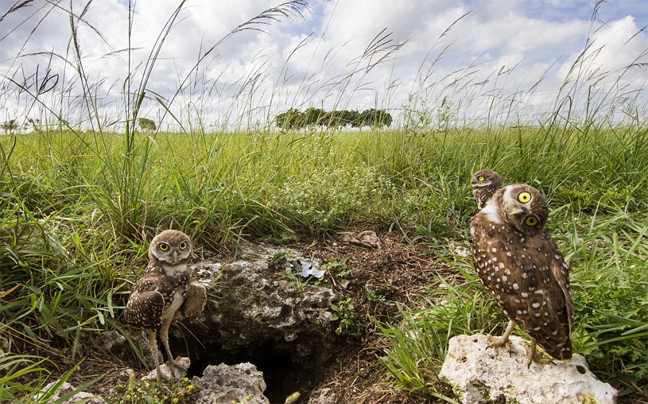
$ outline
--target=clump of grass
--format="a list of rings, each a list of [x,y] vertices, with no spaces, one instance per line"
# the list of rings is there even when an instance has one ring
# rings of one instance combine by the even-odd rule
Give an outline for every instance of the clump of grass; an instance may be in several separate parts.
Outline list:
[[[52,398],[77,369],[81,361],[59,377],[52,381],[51,372],[43,366],[48,360],[37,356],[6,353],[0,353],[0,383],[3,387],[0,391],[0,401],[5,402],[16,402],[32,404],[46,404],[52,402]],[[69,392],[60,395],[57,401],[62,402],[93,385],[98,380],[93,380]],[[32,380],[24,382],[25,378]]]
[[[611,215],[596,214],[590,217],[574,217],[572,233],[567,234],[571,256],[575,327],[574,338],[578,351],[586,356],[592,368],[625,394],[638,391],[648,394],[644,387],[648,385],[648,310],[646,291],[648,287],[648,227],[642,217],[619,211]]]
[[[433,291],[435,299],[425,298],[413,308],[402,307],[397,318],[389,324],[382,324],[380,327],[390,346],[380,360],[392,376],[397,386],[420,395],[429,396],[453,402],[448,388],[437,377],[446,355],[449,340],[455,336],[465,334],[488,333],[500,328],[506,321],[501,311],[490,297],[486,295],[480,281],[472,271],[466,270],[466,265],[460,264],[457,268],[463,281],[453,283],[439,276],[439,285]]]

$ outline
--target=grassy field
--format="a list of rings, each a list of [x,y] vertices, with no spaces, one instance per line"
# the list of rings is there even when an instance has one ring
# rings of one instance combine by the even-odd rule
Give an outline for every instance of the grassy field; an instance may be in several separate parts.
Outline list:
[[[41,110],[43,119],[31,120],[32,133],[0,135],[0,396],[0,402],[43,403],[94,352],[102,353],[99,331],[114,330],[127,336],[120,315],[135,274],[145,263],[149,240],[162,228],[182,229],[204,250],[236,247],[240,241],[308,242],[360,224],[387,229],[406,242],[434,252],[440,262],[453,268],[461,282],[439,279],[425,297],[380,324],[389,346],[380,353],[381,370],[393,385],[438,402],[448,392],[435,378],[451,337],[460,333],[499,332],[506,321],[478,280],[469,258],[455,256],[455,247],[470,247],[469,223],[476,210],[469,184],[472,173],[486,167],[500,172],[506,184],[522,182],[535,186],[546,196],[551,212],[547,226],[570,265],[574,311],[574,346],[601,378],[617,387],[628,402],[648,401],[648,129],[642,90],[627,92],[623,76],[630,70],[644,68],[645,49],[631,65],[612,73],[589,66],[594,39],[589,38],[553,98],[553,111],[527,111],[524,100],[533,98],[537,85],[508,95],[496,82],[492,90],[466,90],[475,66],[458,68],[453,85],[426,81],[447,50],[441,40],[454,24],[438,38],[416,76],[422,88],[413,88],[405,105],[389,105],[386,109],[402,113],[399,128],[391,130],[327,131],[317,128],[294,132],[249,129],[268,126],[283,98],[302,96],[272,92],[270,100],[257,106],[256,80],[278,84],[281,78],[245,73],[220,126],[232,132],[207,133],[202,121],[209,113],[198,106],[194,117],[180,99],[188,95],[197,105],[210,104],[213,94],[193,94],[194,84],[208,82],[202,69],[222,42],[244,30],[299,17],[307,2],[296,0],[268,10],[237,27],[201,55],[197,63],[168,98],[157,98],[148,87],[159,53],[184,2],[170,15],[147,59],[118,81],[124,85],[101,94],[102,77],[93,80],[82,72],[90,60],[80,52],[75,16],[70,10],[71,46],[60,58],[71,71],[50,87],[48,77],[37,90],[28,86],[26,76],[3,74],[3,100],[14,99],[28,111]],[[329,85],[342,89],[333,105],[344,109],[364,83],[364,74],[380,63],[396,63],[401,46],[391,33],[380,32],[347,70],[319,82],[305,79],[300,88],[310,94],[298,106],[320,105]],[[159,123],[187,129],[182,133],[138,132],[135,124],[148,113],[153,103],[165,111]],[[484,109],[487,120],[468,120],[470,108]],[[493,77],[505,81],[513,69],[493,72]],[[17,120],[4,123],[5,133],[19,129]],[[266,122],[256,126],[257,113],[265,114]],[[530,119],[534,126],[519,126],[520,119]],[[287,61],[280,74],[290,78]],[[143,355],[130,338],[135,355]],[[121,134],[109,132],[122,124]],[[43,393],[45,384],[58,383]]]
[[[383,131],[339,132],[174,134],[170,133],[125,135],[64,132],[48,132],[0,136],[0,238],[3,250],[0,260],[0,347],[20,347],[22,354],[0,355],[0,401],[22,396],[52,380],[43,368],[62,346],[67,348],[73,362],[80,362],[99,329],[124,331],[118,316],[132,276],[123,270],[144,262],[147,243],[159,229],[171,227],[184,230],[207,249],[244,240],[309,241],[359,223],[373,222],[437,251],[467,279],[463,284],[449,284],[442,290],[450,304],[440,307],[424,301],[403,311],[382,329],[392,344],[381,360],[397,385],[423,395],[438,395],[431,376],[442,361],[449,337],[466,332],[491,332],[505,322],[484,292],[468,260],[454,261],[448,244],[469,246],[469,222],[476,209],[469,187],[471,173],[487,166],[501,173],[506,183],[525,182],[542,190],[552,211],[547,227],[570,263],[575,311],[574,345],[601,377],[634,397],[646,397],[648,362],[648,129],[638,124],[632,127],[598,128],[516,127],[490,130],[450,129],[440,132]],[[53,346],[51,358],[28,356],[30,345],[42,352]],[[32,384],[25,384],[23,375],[33,373]]]

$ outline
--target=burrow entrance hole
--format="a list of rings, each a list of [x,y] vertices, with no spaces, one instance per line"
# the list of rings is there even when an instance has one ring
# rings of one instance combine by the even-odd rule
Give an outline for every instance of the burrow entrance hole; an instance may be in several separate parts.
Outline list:
[[[253,364],[259,371],[263,372],[263,378],[266,384],[264,394],[272,403],[279,402],[284,402],[289,395],[298,392],[303,396],[307,396],[323,379],[326,367],[322,365],[318,365],[316,360],[308,361],[303,358],[295,359],[295,353],[284,350],[279,350],[269,345],[261,345],[248,352],[231,353],[223,350],[221,346],[210,345],[205,347],[195,344],[188,348],[183,342],[170,336],[170,345],[176,348],[172,351],[174,355],[188,356],[191,360],[191,365],[188,371],[188,377],[202,377],[205,369],[209,366],[223,363],[230,366],[247,362]]]

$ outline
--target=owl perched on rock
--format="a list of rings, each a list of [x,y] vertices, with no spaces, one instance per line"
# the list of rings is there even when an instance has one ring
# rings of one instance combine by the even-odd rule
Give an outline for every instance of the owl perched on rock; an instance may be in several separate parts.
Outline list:
[[[484,207],[471,221],[474,266],[483,283],[510,319],[506,332],[491,345],[495,347],[505,345],[516,324],[531,337],[532,341],[528,364],[534,359],[536,342],[549,354],[556,359],[569,359],[572,355],[571,337],[572,325],[572,305],[569,287],[568,268],[556,244],[543,228],[548,216],[548,209],[544,199],[538,190],[526,184],[515,184],[497,190]]]
[[[498,173],[489,169],[483,169],[475,172],[471,180],[471,186],[473,190],[473,195],[478,205],[479,209],[483,208],[491,197],[498,189],[502,187],[502,178]]]
[[[165,230],[156,236],[152,241],[148,251],[149,261],[148,267],[132,288],[125,310],[124,315],[126,322],[135,335],[139,335],[143,331],[147,333],[149,347],[154,360],[157,372],[157,379],[161,378],[158,359],[159,353],[156,335],[159,328],[160,337],[170,363],[177,368],[182,368],[174,359],[170,351],[168,341],[168,331],[171,323],[187,318],[195,319],[203,312],[208,295],[204,286],[196,283],[191,283],[191,278],[188,266],[192,252],[192,246],[190,238],[184,233],[174,230]]]

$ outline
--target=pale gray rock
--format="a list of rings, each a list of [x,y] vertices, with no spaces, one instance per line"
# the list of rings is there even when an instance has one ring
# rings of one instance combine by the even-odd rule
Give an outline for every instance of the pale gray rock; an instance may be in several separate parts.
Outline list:
[[[585,360],[581,355],[574,355],[570,361],[555,361],[545,364],[532,363],[527,369],[526,349],[531,344],[518,336],[511,336],[509,340],[510,349],[489,347],[490,342],[485,335],[464,335],[451,338],[447,356],[439,375],[440,379],[450,384],[462,403],[467,404],[491,403],[542,404],[616,404],[617,391],[608,384],[597,380],[589,370]]]
[[[191,364],[191,360],[187,357],[180,357],[175,360],[183,369],[178,368],[168,363],[163,363],[159,366],[161,373],[162,378],[165,380],[180,380],[184,378],[187,374],[187,370]],[[157,381],[157,371],[158,370],[154,369],[140,380],[147,381]]]
[[[105,404],[106,402],[103,398],[87,392],[79,392],[64,401],[58,401],[62,398],[76,389],[70,383],[64,382],[50,398],[47,402],[49,403],[66,404],[82,403],[95,404]],[[53,389],[57,382],[51,382],[45,386],[42,393],[36,397],[37,401],[47,393]]]
[[[318,390],[311,393],[308,404],[337,404],[338,400],[335,393],[331,392],[331,388],[322,388]]]
[[[127,340],[124,335],[117,331],[105,331],[100,333],[101,339],[103,341],[105,349],[109,351],[120,349],[127,345]]]
[[[244,363],[232,366],[221,364],[217,366],[211,365],[206,368],[203,373],[203,377],[193,377],[192,384],[196,387],[198,396],[195,404],[228,404],[235,403],[258,404],[270,404],[269,400],[263,395],[266,387],[262,372],[258,371],[255,366],[249,363]]]
[[[205,311],[191,329],[192,334],[206,347],[217,347],[230,353],[271,351],[288,353],[294,363],[302,362],[303,366],[312,367],[313,362],[324,363],[336,353],[336,338],[331,304],[341,298],[327,282],[318,282],[314,275],[306,280],[300,276],[304,263],[311,263],[293,250],[285,250],[258,245],[244,247],[239,256],[246,259],[220,265],[204,261],[192,266],[198,282],[203,282],[208,289],[208,302]],[[294,278],[285,275],[293,270]]]
[[[7,338],[2,335],[0,335],[0,356],[1,356],[7,353],[11,352],[11,341]]]

